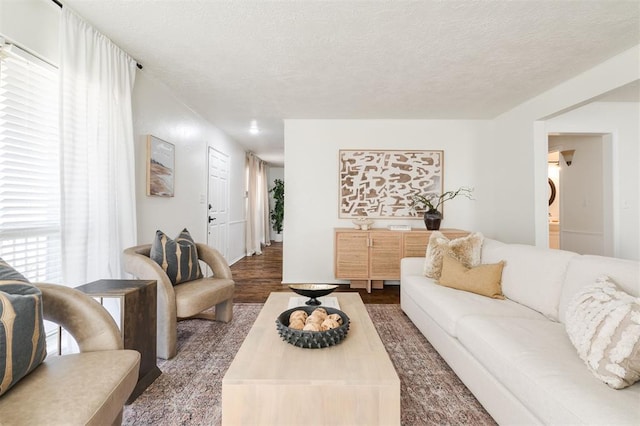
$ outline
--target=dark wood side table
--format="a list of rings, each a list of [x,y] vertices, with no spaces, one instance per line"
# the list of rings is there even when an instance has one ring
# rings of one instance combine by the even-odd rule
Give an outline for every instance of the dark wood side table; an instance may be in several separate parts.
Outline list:
[[[162,373],[156,363],[157,282],[153,280],[128,280],[102,279],[75,288],[88,295],[102,299],[107,298],[120,298],[120,325],[124,348],[138,351],[141,355],[139,378],[136,386],[125,404],[130,404]]]

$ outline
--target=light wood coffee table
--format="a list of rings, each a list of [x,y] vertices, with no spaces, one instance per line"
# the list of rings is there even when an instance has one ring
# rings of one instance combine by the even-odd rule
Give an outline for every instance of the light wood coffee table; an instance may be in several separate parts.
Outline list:
[[[276,329],[275,321],[278,315],[287,309],[289,298],[297,295],[288,293],[271,293],[222,381],[222,425],[400,425],[400,380],[358,293],[333,293],[338,299],[341,309],[350,317],[351,323],[347,337],[337,346],[319,349],[302,349],[282,341]]]

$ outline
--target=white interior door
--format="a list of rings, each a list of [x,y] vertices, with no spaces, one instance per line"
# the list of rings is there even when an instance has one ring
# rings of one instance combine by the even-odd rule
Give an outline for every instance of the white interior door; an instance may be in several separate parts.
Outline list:
[[[218,250],[228,262],[228,227],[229,185],[229,157],[209,146],[208,151],[208,233],[207,244],[212,247]]]

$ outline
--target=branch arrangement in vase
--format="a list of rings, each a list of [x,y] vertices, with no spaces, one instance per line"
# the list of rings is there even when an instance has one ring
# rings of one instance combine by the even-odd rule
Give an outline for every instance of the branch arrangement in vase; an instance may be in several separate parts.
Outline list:
[[[434,194],[430,194],[426,196],[418,194],[413,196],[413,201],[412,209],[415,211],[419,210],[424,212],[424,220],[427,230],[439,230],[442,217],[442,213],[437,209],[446,202],[460,196],[473,200],[471,194],[474,188],[461,187],[454,191],[447,191],[438,196]]]
[[[418,194],[413,196],[413,206],[414,210],[419,210],[432,213],[439,210],[437,209],[446,202],[459,196],[463,196],[471,200],[473,200],[472,196],[473,188],[465,187],[461,187],[454,191],[447,191],[438,196],[434,194],[430,194],[426,196]]]

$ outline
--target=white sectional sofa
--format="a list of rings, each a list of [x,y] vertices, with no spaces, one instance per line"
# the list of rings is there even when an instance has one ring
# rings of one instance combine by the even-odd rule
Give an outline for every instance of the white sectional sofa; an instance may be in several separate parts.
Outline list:
[[[502,278],[502,288],[507,300],[499,300],[441,286],[423,275],[424,258],[406,258],[401,261],[401,306],[404,311],[499,424],[546,424],[555,425],[594,424],[601,425],[626,424],[640,425],[640,382],[620,391],[612,389],[592,375],[578,355],[565,330],[564,317],[569,302],[579,289],[594,282],[601,275],[607,275],[628,293],[636,296],[640,295],[639,262],[585,255],[518,244],[507,244],[485,238],[482,250],[482,263],[505,261]]]

